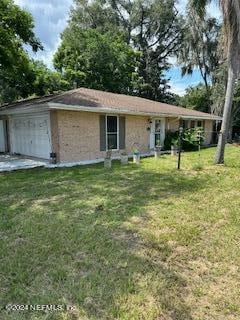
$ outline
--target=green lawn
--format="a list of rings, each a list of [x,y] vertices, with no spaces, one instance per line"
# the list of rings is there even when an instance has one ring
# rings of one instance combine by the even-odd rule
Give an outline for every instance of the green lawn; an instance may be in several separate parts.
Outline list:
[[[156,320],[203,320],[240,319],[240,151],[240,147],[228,147],[226,151],[226,166],[211,166],[215,149],[202,150],[201,155],[202,170],[198,171],[193,169],[198,163],[198,153],[184,153],[182,160],[182,171],[176,171],[176,159],[170,156],[164,156],[160,159],[148,158],[142,160],[140,168],[134,165],[122,166],[116,161],[111,170],[105,170],[102,164],[97,165],[64,169],[38,169],[4,174],[0,175],[0,253],[0,301],[2,308],[0,319],[8,320],[35,319],[88,319],[105,320],[110,319],[133,320],[137,319]],[[5,304],[67,304],[76,306],[76,311],[62,311],[47,313],[41,311],[29,312],[4,311]]]

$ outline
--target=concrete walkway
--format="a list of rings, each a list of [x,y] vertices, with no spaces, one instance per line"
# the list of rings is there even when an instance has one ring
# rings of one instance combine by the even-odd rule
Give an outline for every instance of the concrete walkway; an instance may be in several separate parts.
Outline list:
[[[46,166],[47,161],[42,160],[27,158],[19,156],[4,155],[0,155],[0,172],[12,171],[16,170],[25,169],[29,169],[38,167],[42,167]]]

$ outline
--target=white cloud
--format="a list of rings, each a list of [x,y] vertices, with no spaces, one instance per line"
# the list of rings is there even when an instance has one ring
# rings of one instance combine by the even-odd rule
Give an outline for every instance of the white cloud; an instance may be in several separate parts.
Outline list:
[[[169,91],[180,96],[184,96],[186,87],[187,86],[183,83],[184,84],[179,84],[171,85],[171,89]]]
[[[190,83],[185,81],[183,77],[182,81],[170,81],[169,83],[171,87],[171,89],[169,91],[176,94],[180,96],[184,96],[186,92],[186,87],[187,89],[190,85],[194,87],[195,86],[199,84],[199,81],[195,81],[191,82]]]
[[[36,35],[40,40],[44,47],[44,51],[40,51],[36,54],[31,52],[31,54],[34,58],[42,60],[46,64],[50,67],[52,67],[52,57],[58,46],[60,41],[60,33],[64,30],[66,26],[70,8],[72,4],[72,0],[65,0],[61,1],[57,0],[15,0],[15,3],[30,12],[33,16],[35,24],[35,31]]]

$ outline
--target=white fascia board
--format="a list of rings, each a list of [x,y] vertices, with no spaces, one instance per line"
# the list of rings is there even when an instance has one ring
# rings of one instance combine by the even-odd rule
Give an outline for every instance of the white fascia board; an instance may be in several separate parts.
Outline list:
[[[179,117],[183,120],[197,120],[195,119],[204,120],[220,121],[222,121],[222,117],[214,115],[211,115],[211,117],[205,116],[188,116],[184,115]]]
[[[90,107],[75,105],[65,105],[67,104],[49,102],[48,105],[50,110],[53,109],[63,110],[76,111],[81,111],[97,113],[112,114],[121,114],[138,115],[152,117],[164,117],[175,118],[184,119],[188,119],[215,120],[220,120],[223,118],[216,116],[210,116],[212,117],[204,116],[188,116],[179,114],[177,115],[165,113],[152,113],[154,112],[149,113],[136,111],[131,111],[122,109],[122,110],[111,108],[103,107],[105,108],[94,107]]]
[[[34,105],[25,106],[27,107],[21,106],[22,107],[16,106],[11,108],[7,108],[4,110],[0,111],[0,115],[11,115],[35,113],[39,113],[49,111],[49,106],[46,104]]]

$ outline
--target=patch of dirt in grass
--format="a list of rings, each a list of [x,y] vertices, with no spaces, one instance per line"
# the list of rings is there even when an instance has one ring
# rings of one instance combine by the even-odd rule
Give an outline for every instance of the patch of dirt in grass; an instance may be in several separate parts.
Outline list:
[[[118,229],[111,233],[112,238],[116,241],[119,242],[120,245],[131,250],[138,250],[144,246],[144,241],[140,238],[139,234],[130,230]]]

